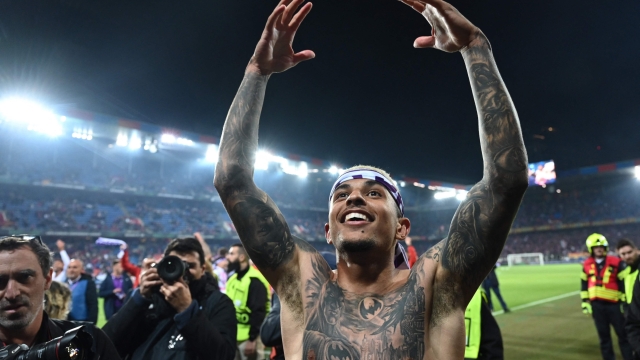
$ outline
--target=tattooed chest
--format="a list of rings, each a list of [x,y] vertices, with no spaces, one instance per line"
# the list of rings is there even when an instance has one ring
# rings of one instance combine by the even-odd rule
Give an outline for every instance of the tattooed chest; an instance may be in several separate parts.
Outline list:
[[[303,340],[304,360],[325,359],[345,360],[394,359],[422,359],[424,354],[425,319],[424,315],[425,299],[423,288],[402,289],[394,293],[383,296],[373,295],[367,296],[348,294],[332,282],[324,285],[315,300],[308,298],[306,309],[308,315]]]

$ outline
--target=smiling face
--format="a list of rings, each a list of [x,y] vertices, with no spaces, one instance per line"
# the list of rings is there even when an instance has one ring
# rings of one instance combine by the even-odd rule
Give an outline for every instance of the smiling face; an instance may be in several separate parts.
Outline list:
[[[25,246],[11,251],[0,251],[0,330],[7,330],[14,331],[23,329],[30,325],[42,314],[43,308],[44,294],[51,284],[51,270],[44,275],[35,253]]]
[[[337,187],[330,201],[329,222],[325,226],[327,241],[333,244],[339,251],[350,252],[367,251],[375,248],[382,249],[393,249],[396,241],[403,239],[408,235],[410,226],[408,219],[399,217],[399,210],[393,198],[383,185],[373,180],[365,179],[355,179],[344,182]]]

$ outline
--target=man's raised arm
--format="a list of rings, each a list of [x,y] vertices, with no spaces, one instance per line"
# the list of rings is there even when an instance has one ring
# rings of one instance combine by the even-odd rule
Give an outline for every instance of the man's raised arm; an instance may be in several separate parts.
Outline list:
[[[295,244],[284,218],[272,199],[256,186],[253,180],[254,163],[258,144],[259,119],[264,99],[267,82],[272,73],[285,71],[302,61],[312,59],[315,55],[309,49],[295,54],[291,46],[296,32],[302,22],[311,9],[311,2],[298,9],[304,0],[282,0],[270,16],[254,54],[246,69],[244,78],[233,102],[224,125],[214,183],[225,206],[250,257],[276,289],[278,279],[295,254]]]
[[[442,261],[435,281],[443,294],[448,289],[457,294],[455,307],[464,308],[498,258],[501,252],[523,196],[528,186],[527,171],[527,158],[517,114],[494,60],[489,42],[482,32],[465,18],[452,5],[440,0],[401,0],[424,15],[432,26],[432,36],[417,38],[413,46],[424,48],[435,48],[448,52],[461,52],[468,72],[478,113],[481,145],[484,165],[483,179],[471,189],[455,213],[448,237],[425,256]]]

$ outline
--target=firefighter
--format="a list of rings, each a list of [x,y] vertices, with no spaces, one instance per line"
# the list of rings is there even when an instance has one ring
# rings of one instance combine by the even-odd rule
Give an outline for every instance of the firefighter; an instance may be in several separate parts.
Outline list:
[[[627,338],[625,330],[622,304],[626,304],[624,289],[624,282],[618,278],[618,273],[623,270],[624,264],[618,257],[607,255],[608,243],[603,235],[594,233],[587,238],[586,243],[590,256],[585,261],[583,265],[581,297],[583,313],[593,317],[600,341],[601,352],[604,360],[615,360],[610,330],[610,326],[613,327],[618,337],[620,349],[624,359],[633,360],[632,350]]]

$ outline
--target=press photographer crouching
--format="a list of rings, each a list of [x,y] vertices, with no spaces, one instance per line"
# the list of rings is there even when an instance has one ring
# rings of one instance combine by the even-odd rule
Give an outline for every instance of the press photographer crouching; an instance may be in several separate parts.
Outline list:
[[[52,260],[50,250],[38,236],[16,235],[0,237],[0,338],[2,342],[0,350],[0,360],[42,359],[47,360],[59,359],[114,360],[120,359],[111,341],[101,330],[90,324],[82,324],[69,321],[51,319],[44,310],[45,292],[52,284]]]
[[[172,241],[166,248],[163,259],[157,264],[146,266],[141,275],[139,288],[134,291],[130,299],[107,323],[103,329],[113,342],[121,356],[126,359],[151,359],[155,360],[170,359],[204,359],[233,360],[235,355],[237,325],[234,306],[231,300],[219,290],[217,283],[213,276],[205,271],[205,257],[201,244],[194,238],[179,238]]]

